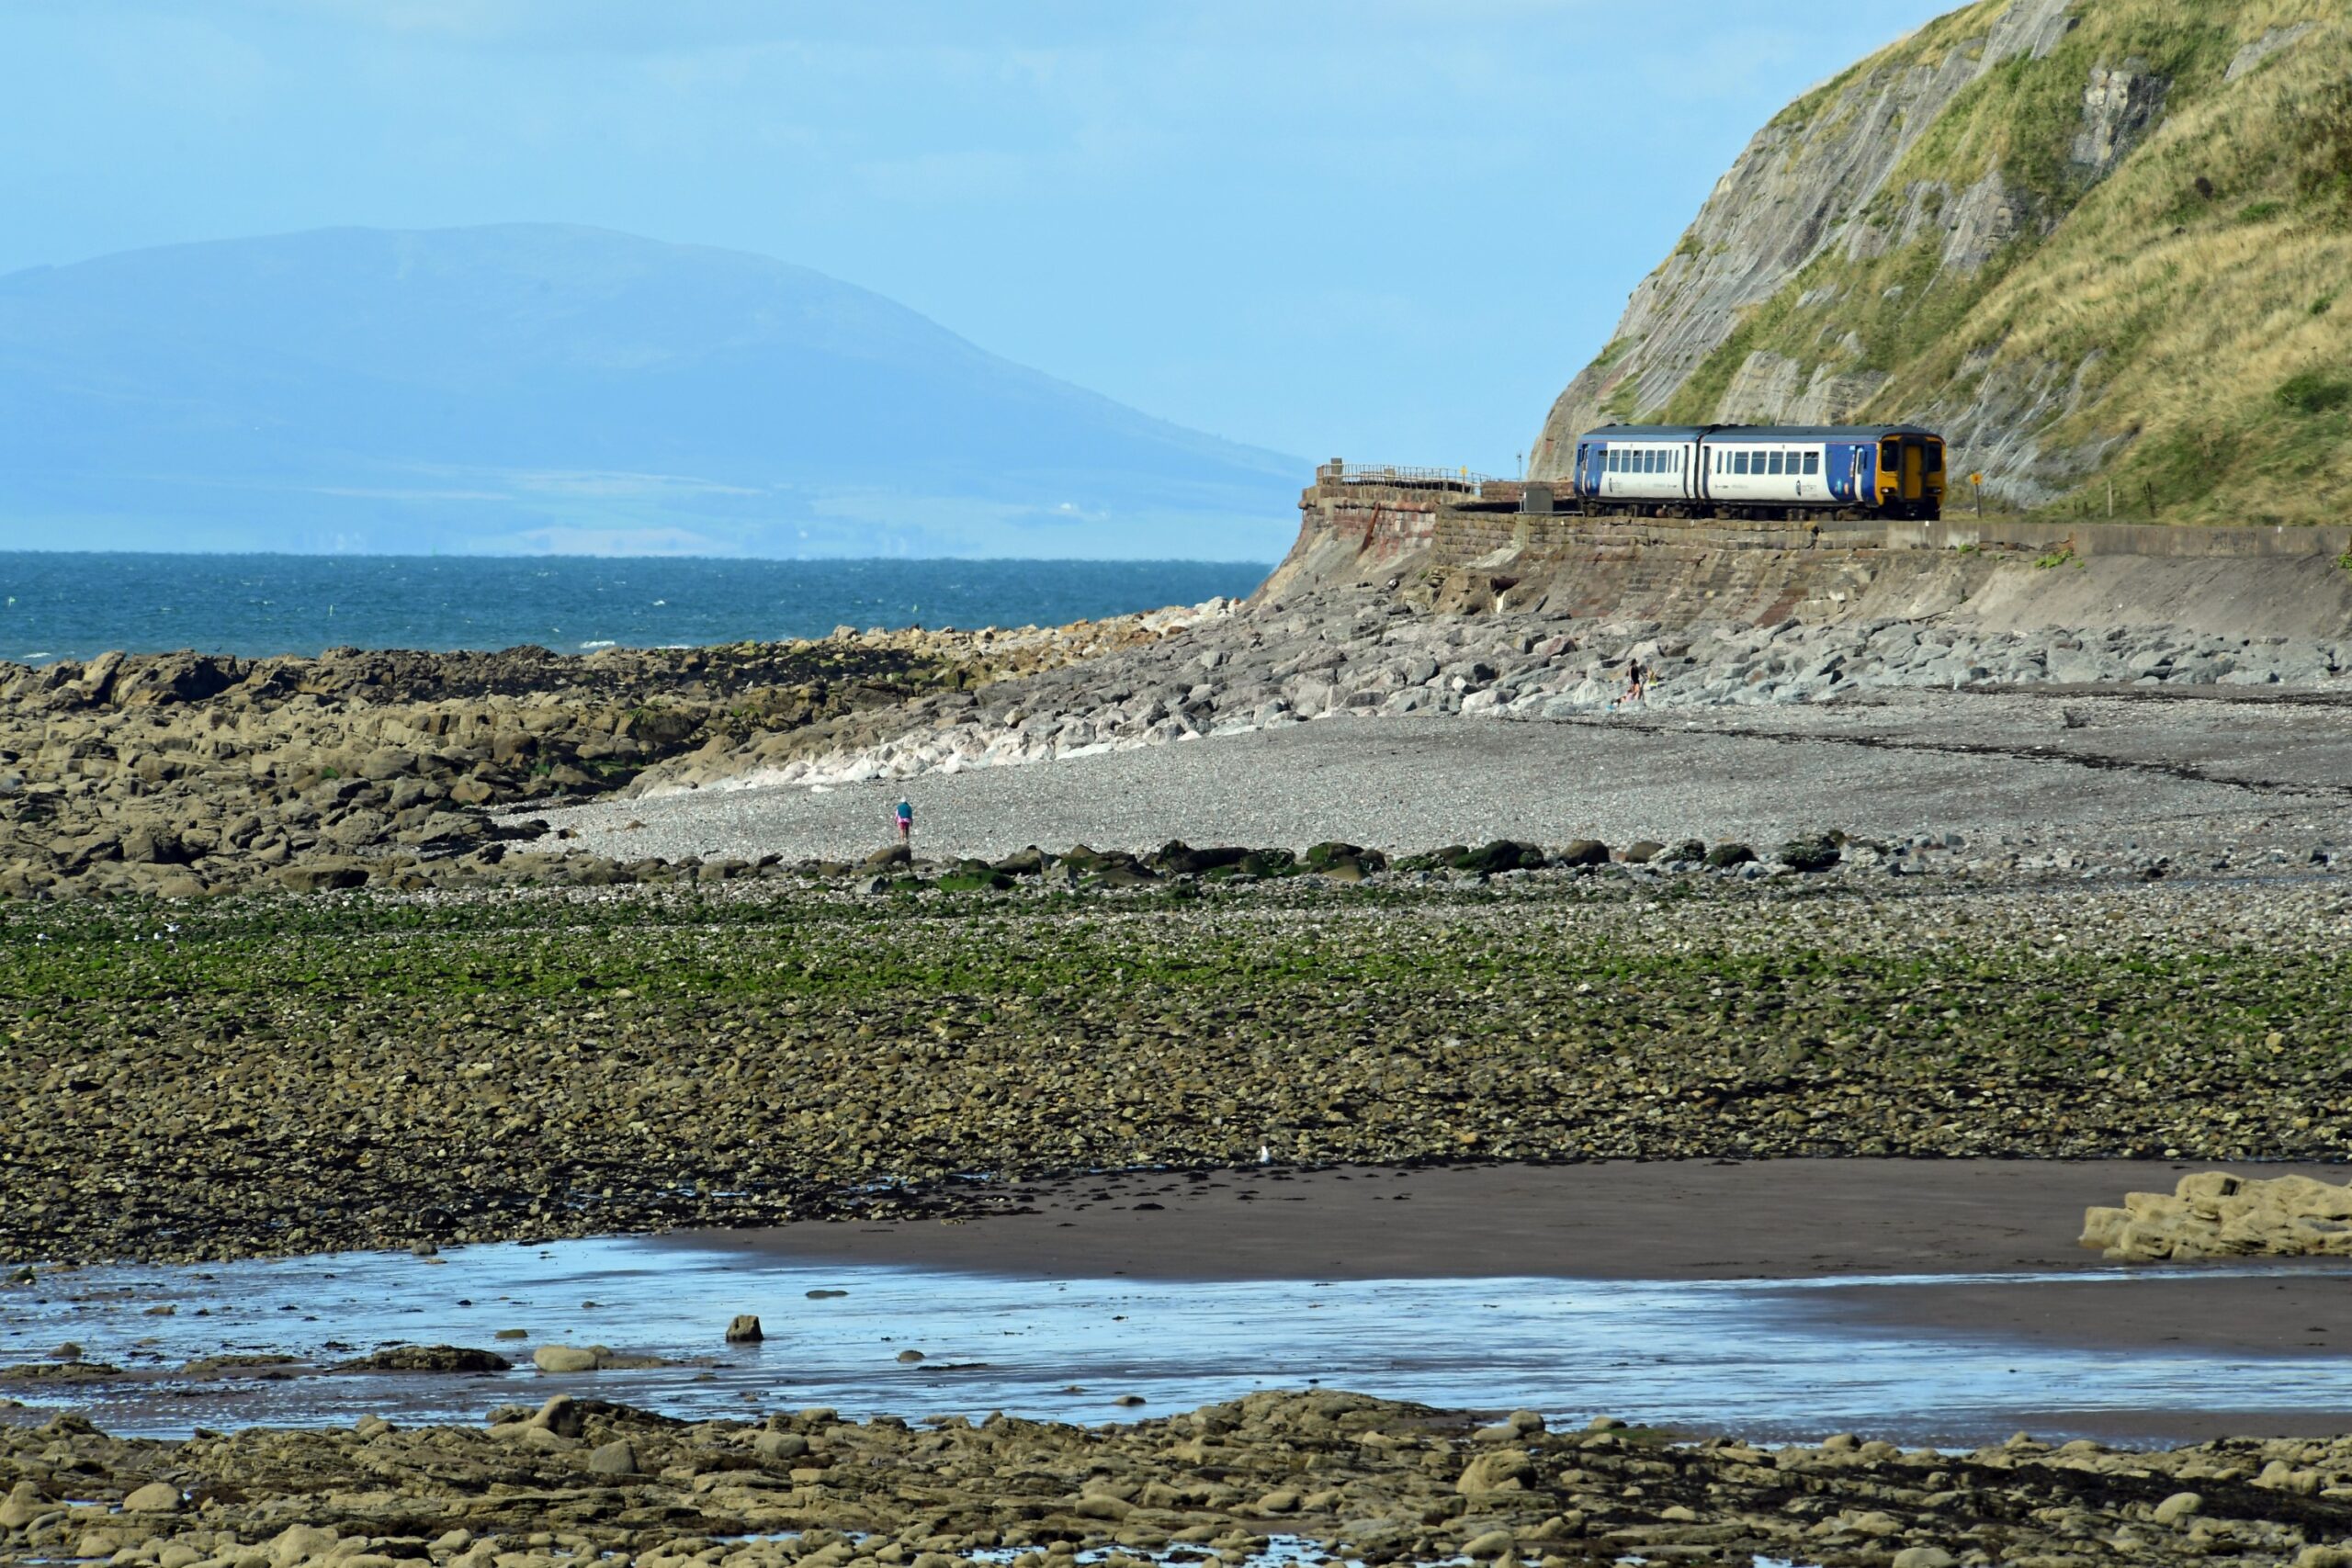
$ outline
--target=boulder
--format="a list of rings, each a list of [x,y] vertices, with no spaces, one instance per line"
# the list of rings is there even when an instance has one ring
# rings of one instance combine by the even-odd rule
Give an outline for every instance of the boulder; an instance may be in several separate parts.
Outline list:
[[[1180,840],[1172,840],[1162,847],[1152,862],[1163,874],[1172,875],[1197,875],[1238,864],[1252,852],[1247,848],[1236,846],[1193,849]]]
[[[126,1511],[133,1513],[159,1514],[178,1512],[184,1499],[179,1489],[171,1483],[158,1481],[137,1488],[125,1496],[123,1506]]]
[[[5,1501],[0,1501],[0,1531],[22,1529],[44,1513],[51,1511],[56,1506],[47,1499],[38,1483],[28,1479],[17,1482]]]
[[[295,1523],[272,1539],[268,1550],[268,1561],[272,1568],[289,1568],[324,1559],[337,1544],[340,1538],[335,1530]]]
[[[580,1437],[584,1427],[584,1414],[578,1401],[570,1394],[559,1394],[546,1401],[538,1411],[527,1419],[529,1427],[551,1433],[560,1438],[573,1438]]]
[[[542,1373],[572,1374],[595,1371],[599,1364],[599,1356],[592,1349],[566,1346],[552,1345],[539,1347],[533,1354],[533,1363]]]
[[[1242,874],[1262,878],[1284,877],[1292,874],[1297,868],[1296,857],[1288,849],[1276,847],[1254,850],[1235,867]]]
[[[1600,841],[1587,839],[1574,840],[1562,849],[1554,859],[1554,863],[1568,867],[1585,867],[1609,864],[1611,857],[1609,847]]]
[[[369,873],[366,864],[347,860],[319,860],[301,862],[281,867],[272,874],[271,879],[286,889],[299,893],[313,893],[357,888],[367,882]]]
[[[616,1438],[594,1449],[590,1453],[588,1466],[591,1472],[599,1475],[616,1477],[631,1476],[639,1473],[639,1461],[632,1446],[626,1438]]]
[[[866,856],[862,863],[868,871],[878,871],[888,868],[910,865],[912,858],[910,847],[905,844],[894,844],[876,851]]]
[[[1450,863],[1453,869],[1486,876],[1514,870],[1541,868],[1545,863],[1545,855],[1538,846],[1508,840],[1498,840],[1474,850],[1466,850],[1454,856]]]
[[[734,1316],[725,1331],[724,1338],[729,1344],[759,1343],[764,1339],[760,1319],[756,1314],[741,1314]]]
[[[1747,845],[1735,842],[1723,842],[1706,852],[1702,861],[1707,866],[1719,869],[1742,865],[1756,861],[1755,852]]]
[[[1526,1453],[1519,1450],[1499,1450],[1480,1455],[1472,1461],[1457,1479],[1454,1490],[1461,1495],[1473,1497],[1495,1493],[1524,1491],[1527,1478],[1533,1474],[1533,1467]]]
[[[1623,861],[1630,864],[1647,864],[1659,858],[1666,852],[1666,846],[1658,841],[1645,839],[1637,840],[1627,846],[1623,854]]]
[[[1800,873],[1815,873],[1827,870],[1838,864],[1840,858],[1839,842],[1834,836],[1825,833],[1797,837],[1782,843],[1776,853],[1779,862]]]

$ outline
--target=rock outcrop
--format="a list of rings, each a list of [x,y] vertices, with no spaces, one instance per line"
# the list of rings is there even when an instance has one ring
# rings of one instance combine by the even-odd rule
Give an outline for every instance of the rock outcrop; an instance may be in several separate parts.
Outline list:
[[[2128,1193],[2121,1208],[2092,1207],[2086,1211],[2081,1244],[2118,1261],[2184,1260],[2256,1255],[2352,1257],[2352,1186],[2333,1184],[2300,1175],[2252,1180],[2216,1170],[2181,1177],[2173,1193]]]
[[[82,894],[192,895],[263,884],[313,893],[374,885],[412,887],[506,875],[506,844],[537,831],[503,826],[493,813],[608,793],[677,758],[719,756],[748,741],[812,731],[840,744],[874,741],[901,703],[928,692],[956,693],[1157,638],[1199,612],[1185,610],[1007,632],[840,630],[827,639],[673,649],[611,649],[582,658],[528,647],[494,653],[330,650],[318,659],[114,654],[34,668],[0,664],[0,897]]]
[[[2164,520],[2330,521],[2352,495],[2352,459],[2317,418],[2352,400],[2352,319],[2322,279],[2352,275],[2343,175],[2352,158],[2352,20],[2327,0],[2277,0],[2185,19],[2155,0],[1982,0],[1944,16],[1797,101],[1764,127],[1720,181],[1675,249],[1636,288],[1610,344],[1561,392],[1538,437],[1531,468],[1540,480],[1566,471],[1577,433],[1615,420],[1717,423],[1928,422],[1952,439],[1955,473],[1981,472],[1996,502]]]
[[[1722,1435],[1696,1444],[1607,1416],[1552,1427],[1531,1411],[1483,1427],[1470,1415],[1320,1389],[1263,1393],[1177,1415],[1091,1427],[1006,1417],[846,1420],[829,1407],[694,1422],[602,1399],[492,1411],[490,1426],[400,1426],[371,1416],[346,1429],[249,1429],[176,1441],[116,1438],[75,1416],[0,1429],[0,1478],[21,1474],[0,1505],[0,1551],[12,1561],[114,1560],[129,1563],[535,1568],[583,1562],[828,1568],[870,1563],[930,1568],[1288,1559],[1569,1565],[1628,1561],[1782,1561],[1942,1568],[1962,1562],[2086,1562],[2079,1543],[2098,1540],[2102,1562],[2343,1565],[2352,1525],[2352,1441],[2242,1438],[2155,1452],[2018,1437],[1970,1451],[1912,1450],[1851,1434],[1761,1447]]]

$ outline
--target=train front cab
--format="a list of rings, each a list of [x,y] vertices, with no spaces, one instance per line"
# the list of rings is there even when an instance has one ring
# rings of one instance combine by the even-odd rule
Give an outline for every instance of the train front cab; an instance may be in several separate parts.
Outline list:
[[[1940,437],[1924,433],[1899,433],[1883,435],[1878,443],[1877,495],[1881,510],[1889,515],[1906,519],[1933,521],[1939,518],[1946,485],[1944,442]]]

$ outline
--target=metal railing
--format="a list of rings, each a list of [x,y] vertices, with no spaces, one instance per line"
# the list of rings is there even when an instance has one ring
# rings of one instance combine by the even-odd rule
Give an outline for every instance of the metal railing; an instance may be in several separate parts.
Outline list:
[[[1462,468],[1328,462],[1317,467],[1316,476],[1318,483],[1463,491],[1475,491],[1495,479],[1491,476]]]

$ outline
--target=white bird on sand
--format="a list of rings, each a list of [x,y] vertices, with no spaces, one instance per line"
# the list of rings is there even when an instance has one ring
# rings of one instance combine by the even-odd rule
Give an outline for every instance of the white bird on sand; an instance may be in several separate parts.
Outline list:
[[[1258,1163],[1264,1165],[1271,1163],[1271,1150],[1268,1145],[1262,1143],[1258,1156]]]

